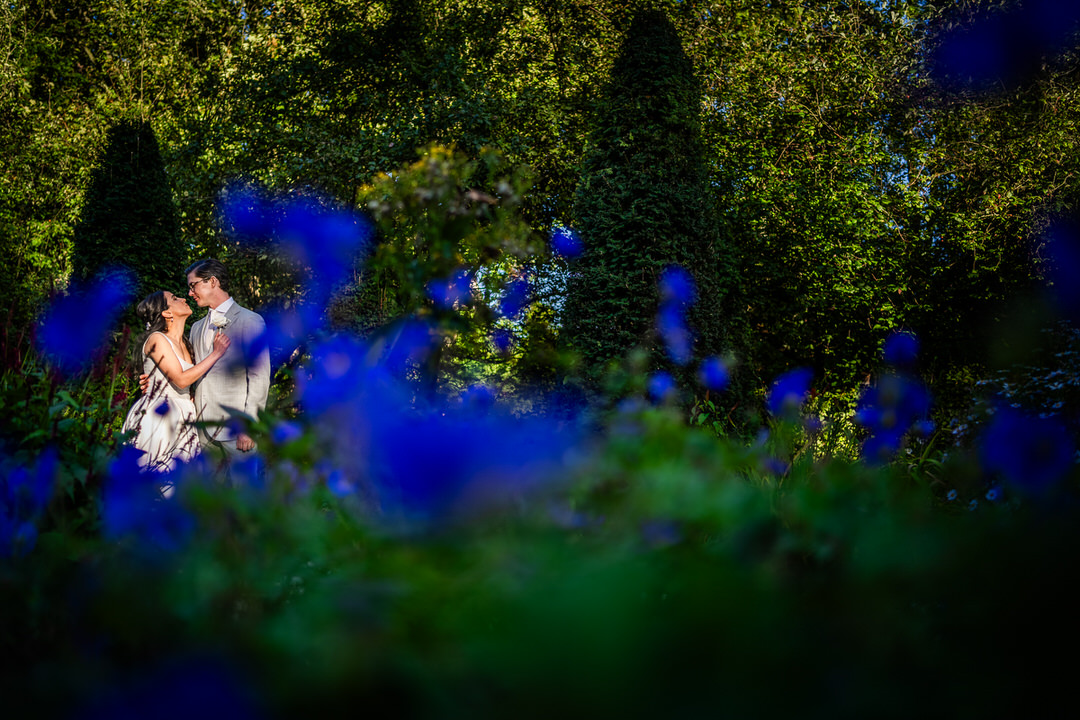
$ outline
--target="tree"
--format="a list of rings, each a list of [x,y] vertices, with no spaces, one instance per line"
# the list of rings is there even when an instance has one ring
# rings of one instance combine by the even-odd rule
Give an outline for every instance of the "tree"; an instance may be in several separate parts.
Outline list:
[[[607,365],[638,345],[651,349],[653,367],[667,365],[653,331],[658,307],[657,282],[664,268],[678,264],[692,274],[699,290],[690,317],[699,356],[719,353],[731,345],[732,309],[737,283],[733,260],[719,232],[700,129],[701,87],[673,24],[662,11],[644,10],[635,15],[613,66],[609,85],[600,103],[576,196],[576,222],[586,249],[570,279],[564,316],[564,339],[581,354],[586,378],[597,381]]]
[[[73,276],[77,279],[86,279],[105,269],[120,266],[132,270],[139,284],[136,293],[139,298],[154,290],[178,287],[187,256],[186,249],[180,237],[168,179],[165,174],[156,138],[148,122],[124,119],[109,130],[106,151],[93,175],[75,234],[73,254]]]

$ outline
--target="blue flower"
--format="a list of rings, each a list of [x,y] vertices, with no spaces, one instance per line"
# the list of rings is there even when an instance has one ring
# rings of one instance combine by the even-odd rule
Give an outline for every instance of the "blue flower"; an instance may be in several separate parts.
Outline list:
[[[584,250],[583,244],[575,232],[567,228],[558,228],[552,231],[550,238],[550,244],[552,251],[561,256],[568,259],[578,258]]]
[[[344,282],[350,280],[356,264],[371,251],[374,228],[364,216],[316,198],[277,196],[249,187],[241,187],[225,191],[219,204],[223,226],[231,239],[244,245],[261,248],[268,247],[278,255],[291,261],[305,277],[302,308],[270,312],[283,317],[268,317],[267,312],[262,313],[269,321],[267,333],[248,354],[252,357],[269,348],[272,363],[277,364],[281,359],[277,353],[290,354],[302,344],[302,338],[313,333],[321,327],[327,306],[335,290]],[[284,323],[289,330],[278,330]]]
[[[264,329],[261,334],[242,346],[244,361],[249,362],[264,351],[269,352],[272,367],[278,367],[303,348],[309,338],[317,333],[323,327],[325,320],[324,313],[317,307],[307,302],[288,306],[275,303],[261,309],[260,313],[264,320]]]
[[[373,388],[382,387],[379,376],[381,369],[371,355],[371,348],[358,340],[348,337],[338,336],[312,347],[307,373],[297,375],[296,398],[300,405],[310,417],[317,418],[333,409],[347,408],[352,405],[363,403]],[[405,361],[395,353],[407,354],[408,350],[403,347],[391,347],[388,351],[396,365]],[[398,339],[409,345],[409,325],[404,325]]]
[[[813,371],[808,368],[797,368],[782,375],[775,380],[772,387],[767,400],[767,406],[770,413],[775,417],[792,419],[798,415],[810,391],[810,387],[813,377]]]
[[[296,423],[288,421],[281,421],[274,426],[271,432],[271,436],[274,443],[281,445],[287,444],[299,439],[303,436],[303,431]]]
[[[954,489],[950,489],[945,498],[949,501],[954,501],[957,499],[958,495],[957,491]]]
[[[510,329],[501,327],[496,327],[491,334],[491,340],[497,352],[501,355],[508,354],[513,345],[514,335]]]
[[[219,206],[225,231],[233,238],[243,243],[259,244],[267,241],[274,231],[273,209],[265,194],[249,186],[235,186],[225,190],[222,194]]]
[[[446,278],[429,281],[427,288],[427,295],[438,309],[447,311],[453,309],[457,304],[465,302],[471,296],[471,275],[466,268],[460,268]]]
[[[286,202],[280,219],[274,226],[274,244],[278,251],[298,264],[311,270],[311,280],[305,288],[307,294],[325,301],[338,283],[349,278],[357,260],[369,251],[374,229],[367,219],[349,210],[333,207],[312,198],[300,198]]]
[[[1008,87],[1029,78],[1038,72],[1044,59],[1068,49],[1071,35],[1080,19],[1080,7],[1072,0],[1031,0],[1002,11],[984,11],[970,22],[944,32],[930,64],[938,76],[986,88],[999,86],[1003,83]]]
[[[698,377],[701,384],[710,390],[715,391],[722,391],[728,386],[730,379],[729,371],[725,362],[720,357],[712,356],[703,361],[699,369]]]
[[[408,527],[439,523],[510,494],[528,492],[531,484],[548,475],[547,468],[558,466],[574,435],[559,428],[565,424],[542,417],[516,418],[500,411],[488,389],[474,386],[456,403],[432,395],[418,409],[413,385],[401,373],[386,366],[398,352],[409,354],[403,346],[415,344],[407,337],[410,328],[426,330],[424,324],[399,324],[395,342],[380,352],[382,340],[376,339],[369,345],[354,339],[334,338],[313,347],[308,375],[298,377],[298,399],[307,414],[318,421],[310,431],[328,466],[322,476],[332,492],[372,503],[388,526],[400,522]]]
[[[174,497],[167,499],[162,498],[160,487],[169,484],[183,472],[183,467],[166,474],[144,472],[138,462],[143,452],[127,445],[110,465],[103,496],[102,511],[103,530],[107,538],[116,539],[131,536],[158,549],[177,550],[190,536],[194,527],[193,519]]]
[[[1080,287],[1075,278],[1075,269],[1080,266],[1080,217],[1060,219],[1052,225],[1049,231],[1046,252],[1048,259],[1048,269],[1046,275],[1049,287],[1048,291],[1052,302],[1061,316],[1072,321],[1080,320]]]
[[[641,524],[641,534],[644,541],[649,547],[658,548],[672,546],[682,541],[683,533],[678,523],[670,520],[652,520]]]
[[[1001,492],[999,488],[993,487],[986,492],[985,497],[988,501],[992,502],[996,502],[1000,497]]]
[[[459,397],[463,408],[483,414],[490,410],[493,406],[495,402],[495,394],[489,387],[483,384],[474,384],[464,390]]]
[[[675,265],[664,268],[659,279],[659,290],[660,302],[657,315],[657,329],[669,358],[674,363],[681,366],[688,364],[692,358],[694,336],[687,324],[687,307],[695,301],[696,289],[693,277],[684,269]]]
[[[677,365],[683,366],[689,363],[692,358],[693,335],[686,323],[685,311],[682,307],[671,304],[661,306],[657,319],[657,330],[662,340],[669,359]]]
[[[681,266],[672,265],[665,268],[661,273],[659,280],[659,290],[661,304],[689,305],[694,303],[696,298],[696,284],[691,274]]]
[[[918,348],[918,340],[912,333],[897,331],[888,337],[885,342],[883,352],[883,358],[886,363],[899,370],[913,370],[917,358]]]
[[[764,474],[781,476],[787,473],[790,468],[788,463],[772,455],[768,455],[763,458],[760,463],[760,469]]]
[[[329,471],[326,477],[325,482],[327,489],[335,496],[341,498],[352,496],[356,491],[356,486],[341,469],[334,469]]]
[[[665,402],[674,395],[676,388],[675,381],[671,374],[665,371],[658,371],[649,376],[648,382],[648,392],[649,396],[654,402],[659,403]]]
[[[130,301],[135,285],[130,273],[121,269],[101,274],[88,283],[73,285],[66,294],[56,299],[45,313],[37,339],[40,349],[53,359],[61,373],[72,374],[85,368],[108,339],[109,333]]]
[[[12,556],[24,556],[35,547],[37,536],[37,523],[52,496],[53,484],[58,465],[56,449],[49,448],[40,456],[32,467],[21,466],[9,469],[0,465],[0,558]]]
[[[877,383],[866,391],[860,399],[854,420],[870,431],[870,436],[864,444],[863,452],[864,458],[871,462],[887,462],[899,447],[906,434],[914,429],[922,431],[933,426],[928,417],[930,409],[930,394],[923,383],[906,375],[889,373],[878,378]]]
[[[370,472],[379,504],[389,516],[426,523],[439,522],[530,491],[560,467],[565,453],[573,441],[573,436],[545,418],[516,418],[493,411],[485,414],[454,412],[448,408],[446,412],[384,414],[380,421],[370,425]]]
[[[254,720],[268,716],[259,698],[256,687],[241,669],[218,654],[200,653],[171,657],[165,660],[131,665],[137,670],[111,672],[103,676],[111,681],[105,685],[94,684],[95,696],[74,716],[75,720],[115,720],[119,718],[158,718],[162,720],[180,720],[207,713],[232,720]],[[162,692],[163,687],[183,688],[182,692]]]
[[[1029,494],[1043,494],[1049,491],[1072,471],[1075,446],[1066,428],[1052,418],[1042,418],[1005,407],[999,407],[980,441],[980,455],[984,468],[991,473],[997,473],[1011,487]]]
[[[517,278],[508,283],[504,290],[504,294],[500,303],[500,313],[504,316],[511,319],[516,318],[530,301],[530,290],[528,281],[524,278]]]

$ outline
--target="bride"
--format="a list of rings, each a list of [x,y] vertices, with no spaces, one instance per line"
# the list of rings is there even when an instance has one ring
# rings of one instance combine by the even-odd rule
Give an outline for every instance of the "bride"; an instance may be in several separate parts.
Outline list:
[[[187,462],[200,453],[200,443],[195,426],[196,414],[191,388],[224,354],[230,343],[229,338],[220,332],[214,338],[212,352],[197,364],[193,362],[192,348],[185,332],[185,325],[192,312],[187,300],[168,291],[156,291],[140,302],[136,310],[139,319],[146,323],[147,334],[142,346],[143,372],[149,376],[149,386],[130,410],[123,425],[123,430],[135,432],[132,444],[144,453],[139,462],[141,468],[161,473],[173,469],[178,461]],[[172,488],[162,488],[165,495],[169,494]]]

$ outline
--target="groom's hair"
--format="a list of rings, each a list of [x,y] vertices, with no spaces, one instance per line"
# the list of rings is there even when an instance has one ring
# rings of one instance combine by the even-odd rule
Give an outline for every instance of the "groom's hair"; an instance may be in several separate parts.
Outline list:
[[[212,277],[216,277],[220,286],[225,292],[229,293],[229,284],[228,273],[224,265],[216,259],[212,258],[205,258],[194,263],[185,270],[185,276],[194,272],[199,278],[204,280]]]

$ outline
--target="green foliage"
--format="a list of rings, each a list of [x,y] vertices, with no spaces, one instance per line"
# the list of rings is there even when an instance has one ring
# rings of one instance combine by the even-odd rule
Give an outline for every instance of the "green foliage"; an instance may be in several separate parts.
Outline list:
[[[598,108],[575,205],[576,224],[586,248],[582,258],[572,267],[564,316],[564,339],[581,354],[585,376],[595,383],[610,363],[637,345],[653,348],[653,365],[664,362],[653,332],[659,275],[668,265],[679,265],[695,276],[699,298],[691,312],[691,324],[697,335],[696,352],[701,357],[730,349],[738,277],[725,239],[720,236],[700,137],[699,118],[701,88],[674,27],[662,11],[644,11],[635,16],[614,64],[610,83]]]
[[[128,362],[129,327],[117,334],[115,345],[99,356],[88,372],[67,382],[29,347],[26,335],[17,334],[10,319],[6,324],[0,345],[0,419],[0,458],[9,470],[16,467],[32,467],[48,452],[55,452],[58,463],[54,486],[46,517],[41,523],[44,530],[89,537],[97,533],[99,499],[108,464],[122,440],[121,427],[135,388]]]
[[[432,388],[445,381],[454,389],[495,376],[509,380],[513,358],[501,357],[491,345],[490,334],[498,320],[497,305],[506,283],[525,268],[526,260],[540,250],[536,236],[521,217],[520,206],[530,181],[527,172],[506,168],[499,153],[486,149],[477,161],[449,148],[433,146],[415,164],[379,177],[359,191],[359,200],[378,227],[378,243],[363,268],[354,306],[355,328],[369,331],[374,328],[390,343],[400,326],[391,322],[404,317],[433,322],[444,339],[428,367],[428,382]],[[456,277],[464,278],[464,296],[448,308],[433,300],[433,287]],[[520,335],[535,342],[544,330],[533,321],[531,333],[528,324],[517,329]]]
[[[864,716],[889,696],[897,715],[914,715],[929,705],[953,716],[1040,711],[1068,697],[1067,666],[1041,651],[1047,633],[1065,643],[1076,639],[1075,592],[1059,570],[1073,555],[1074,517],[1006,500],[963,512],[897,467],[871,468],[844,460],[799,459],[782,475],[772,470],[773,449],[724,440],[687,425],[669,409],[643,408],[617,415],[585,454],[528,498],[419,535],[391,533],[355,496],[335,496],[319,479],[319,454],[309,436],[279,443],[258,432],[269,462],[263,490],[193,483],[170,502],[195,518],[199,530],[175,552],[147,546],[130,538],[88,540],[64,529],[44,533],[30,557],[0,560],[0,607],[8,621],[0,645],[11,668],[0,680],[9,708],[65,717],[99,700],[102,688],[124,693],[157,675],[206,683],[207,671],[230,692],[253,693],[273,717],[392,703],[412,716],[621,714],[712,713],[720,706],[736,714]],[[951,479],[978,472],[970,458],[959,457],[942,468]],[[776,693],[775,667],[799,667]],[[125,696],[160,708],[156,691]],[[88,654],[86,637],[108,638]],[[842,694],[832,689],[836,677],[846,680]]]
[[[105,153],[93,175],[79,221],[74,230],[73,277],[86,280],[104,270],[123,267],[133,272],[137,283],[136,297],[140,298],[153,291],[178,287],[187,254],[179,233],[171,194],[154,133],[148,122],[122,121],[109,130]]]

